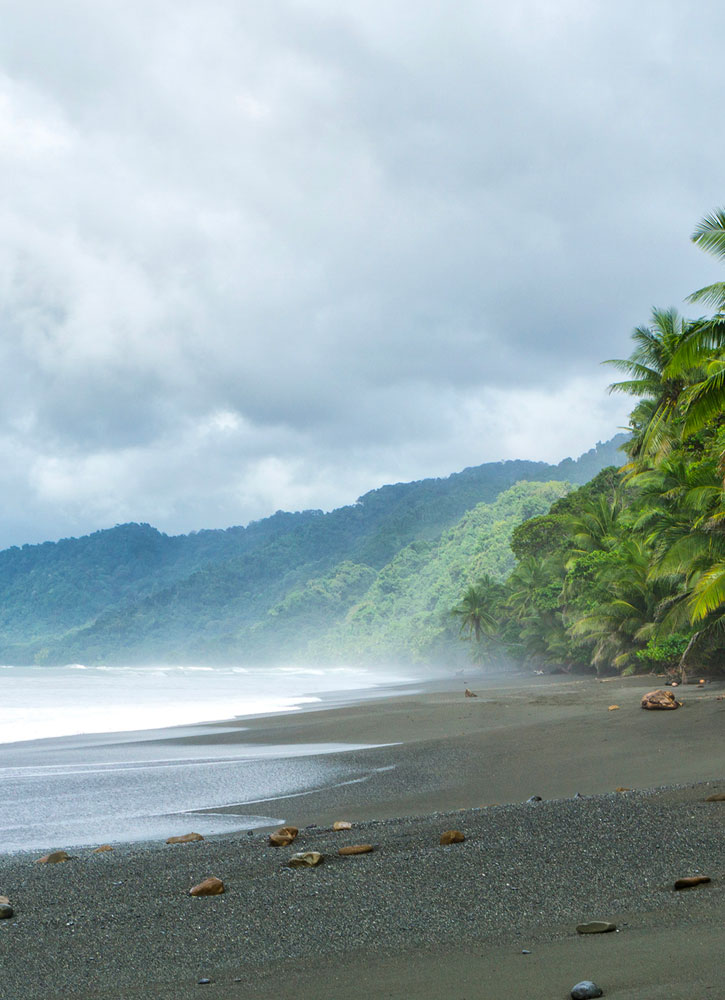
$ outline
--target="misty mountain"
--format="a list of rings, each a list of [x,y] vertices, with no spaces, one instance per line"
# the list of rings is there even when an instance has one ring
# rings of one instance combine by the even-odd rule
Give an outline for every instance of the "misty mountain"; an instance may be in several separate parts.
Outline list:
[[[623,434],[575,459],[566,459],[557,465],[525,461],[488,463],[442,478],[384,486],[363,495],[355,503],[326,513],[318,510],[282,513],[242,526],[169,537],[147,524],[124,524],[83,537],[10,548],[0,553],[0,658],[10,663],[259,661],[299,655],[309,648],[317,655],[373,655],[377,650],[347,642],[345,621],[351,607],[381,586],[411,546],[438,547],[444,534],[478,506],[491,504],[515,484],[552,482],[582,484],[607,465],[620,465]],[[555,494],[522,490],[503,520],[522,519],[542,513]],[[306,590],[323,596],[304,611]],[[475,517],[466,530],[479,531]]]

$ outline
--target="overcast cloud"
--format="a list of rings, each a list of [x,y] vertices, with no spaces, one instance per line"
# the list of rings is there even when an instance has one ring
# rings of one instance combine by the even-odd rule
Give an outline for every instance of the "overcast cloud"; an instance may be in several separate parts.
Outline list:
[[[76,534],[128,520],[146,520],[169,532],[243,523],[276,510],[337,506],[382,483],[444,474],[486,461],[520,457],[559,461],[613,435],[626,418],[628,403],[604,392],[613,374],[600,361],[629,354],[629,333],[655,306],[681,306],[686,293],[720,276],[717,266],[687,240],[700,216],[725,202],[725,141],[718,114],[724,82],[725,8],[712,1],[481,0],[456,4],[335,0],[76,2],[2,1],[0,42],[0,468],[5,513],[0,546]]]

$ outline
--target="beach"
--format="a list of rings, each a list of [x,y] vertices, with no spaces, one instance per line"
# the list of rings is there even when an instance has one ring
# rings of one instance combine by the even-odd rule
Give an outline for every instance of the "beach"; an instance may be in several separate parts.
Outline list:
[[[301,828],[290,847],[270,848],[264,830],[241,830],[178,846],[155,842],[115,845],[113,851],[97,854],[89,846],[70,851],[72,859],[59,865],[36,865],[37,851],[0,857],[0,894],[10,897],[16,916],[0,922],[1,998],[89,998],[284,997],[564,998],[576,981],[593,978],[610,998],[725,997],[721,966],[725,865],[725,802],[705,802],[709,795],[725,791],[724,684],[681,688],[684,706],[675,712],[643,712],[640,695],[663,682],[652,677],[607,681],[569,677],[483,680],[471,684],[478,698],[465,698],[460,682],[439,683],[421,691],[281,716],[269,716],[218,725],[217,741],[265,745],[341,743],[364,746],[341,754],[349,778],[226,809],[241,819],[261,813]],[[212,874],[225,882],[225,894],[196,900],[188,895],[189,888]],[[318,868],[292,871],[285,863],[293,852],[315,850],[326,856]],[[616,933],[578,936],[576,924],[596,919],[616,922]],[[159,747],[169,740],[188,750],[210,733],[157,734]],[[674,879],[695,874],[710,875],[712,883],[678,893]],[[372,843],[370,854],[340,858],[339,846]],[[465,842],[442,847],[438,837],[448,828],[463,831]],[[350,831],[333,832],[330,825],[341,818],[354,824]],[[194,830],[193,813],[177,832]]]

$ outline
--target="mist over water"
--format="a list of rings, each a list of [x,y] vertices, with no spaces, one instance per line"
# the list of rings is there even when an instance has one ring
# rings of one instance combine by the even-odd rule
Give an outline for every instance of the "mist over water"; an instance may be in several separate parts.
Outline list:
[[[316,703],[325,693],[375,689],[412,680],[401,671],[378,671],[342,666],[321,667],[286,665],[265,668],[189,666],[110,667],[75,664],[61,667],[19,666],[0,666],[0,743],[84,734],[136,731],[256,715],[289,712]]]
[[[278,666],[274,668],[206,667],[88,667],[78,664],[61,667],[0,667],[0,799],[6,806],[0,813],[0,852],[164,838],[193,828],[204,835],[272,825],[282,818],[266,816],[264,805],[270,798],[295,797],[323,785],[366,780],[367,772],[340,758],[339,753],[363,748],[356,744],[245,744],[243,727],[233,727],[237,739],[219,742],[219,736],[231,727],[203,723],[246,716],[291,712],[321,704],[351,702],[379,695],[392,685],[415,687],[415,677],[398,672],[345,667]],[[232,815],[220,810],[240,805],[253,807],[254,815]]]

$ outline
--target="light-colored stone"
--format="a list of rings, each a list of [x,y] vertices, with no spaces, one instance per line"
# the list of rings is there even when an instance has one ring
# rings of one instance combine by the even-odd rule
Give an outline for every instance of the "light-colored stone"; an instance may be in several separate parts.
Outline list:
[[[616,924],[606,921],[595,920],[577,925],[576,930],[578,934],[595,934],[606,933],[616,931]]]
[[[225,892],[225,887],[223,881],[215,877],[209,877],[189,890],[189,894],[194,897],[202,897],[219,895]]]
[[[298,828],[288,826],[281,828],[277,831],[269,836],[269,844],[276,847],[287,846],[293,842],[298,835]]]
[[[190,833],[178,836],[172,836],[166,839],[166,844],[181,844],[200,841],[204,840],[204,838],[200,833],[191,832]]]
[[[619,710],[620,706],[615,704],[611,704],[613,705],[608,706],[608,711],[612,711]]]
[[[670,710],[679,708],[681,703],[677,701],[672,691],[660,689],[656,689],[645,694],[641,700],[641,708],[651,710]]]
[[[288,864],[291,867],[314,867],[320,864],[324,860],[324,856],[320,853],[315,851],[296,853],[289,859]]]
[[[2,895],[0,895],[0,904],[8,904],[11,902],[10,901],[9,897]]]
[[[93,853],[101,853],[113,851],[113,847],[109,844],[103,844],[96,848]]]
[[[70,857],[65,850],[59,850],[44,856],[36,860],[36,863],[45,864],[54,864],[68,861]]]
[[[690,877],[684,877],[676,880],[674,884],[674,890],[680,890],[693,888],[703,884],[711,883],[711,878],[707,876],[692,876]]]
[[[440,837],[440,844],[445,846],[456,843],[460,843],[465,841],[465,836],[461,831],[455,830],[447,830]]]
[[[478,696],[473,692],[466,688],[464,693],[466,698],[474,698]]]
[[[335,821],[333,824],[333,831],[339,831],[348,830],[352,829],[352,823],[345,821]]]
[[[360,844],[358,845],[352,845],[340,848],[338,854],[342,856],[364,854],[373,851],[373,845],[369,844]]]

